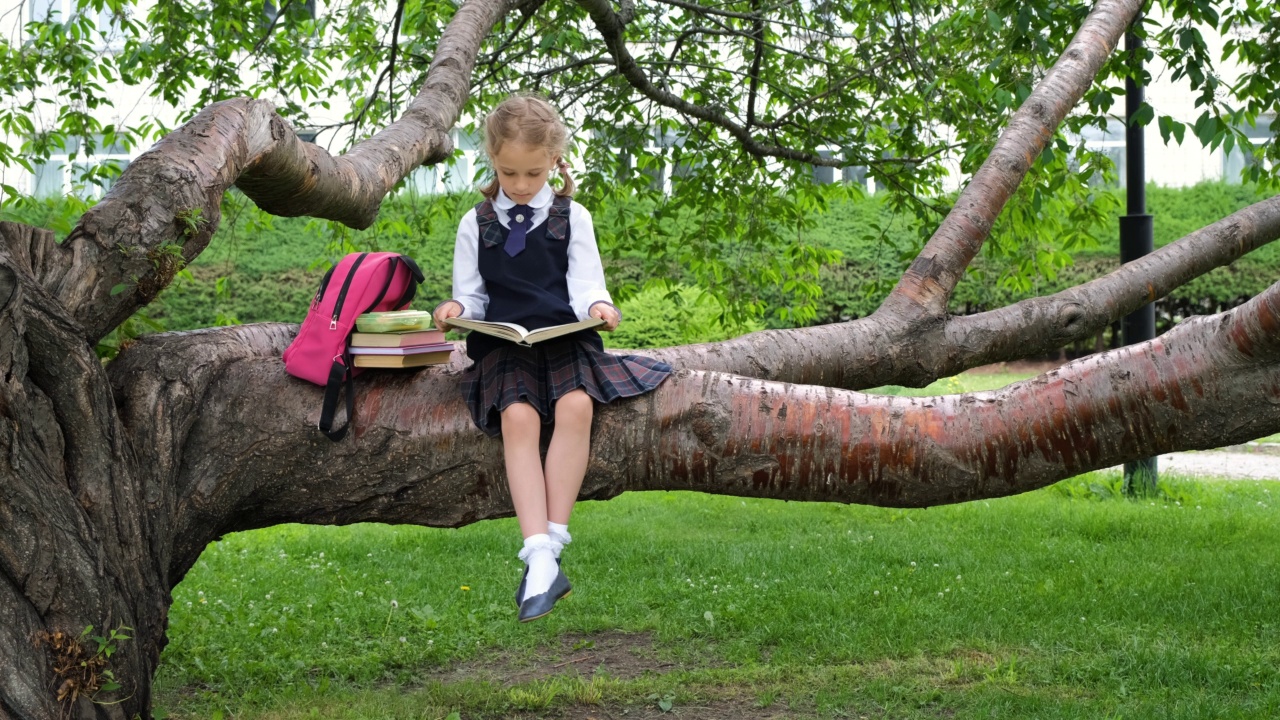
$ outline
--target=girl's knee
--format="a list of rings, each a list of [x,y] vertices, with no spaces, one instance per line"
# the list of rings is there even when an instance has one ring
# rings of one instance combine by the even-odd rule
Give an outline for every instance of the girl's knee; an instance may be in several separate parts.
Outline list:
[[[510,405],[501,411],[502,431],[506,434],[514,432],[534,432],[539,430],[541,419],[536,409],[528,403],[518,402]]]
[[[585,391],[579,388],[563,396],[557,400],[555,410],[557,422],[585,421],[589,422],[592,416],[594,401]]]

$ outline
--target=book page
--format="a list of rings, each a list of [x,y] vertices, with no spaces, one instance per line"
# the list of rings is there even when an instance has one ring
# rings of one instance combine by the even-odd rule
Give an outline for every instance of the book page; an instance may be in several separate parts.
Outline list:
[[[525,328],[515,323],[497,322],[458,318],[449,318],[447,322],[453,326],[492,335],[517,342],[522,340],[528,332]]]
[[[526,342],[530,344],[554,338],[582,330],[599,326],[604,324],[603,320],[596,318],[589,318],[585,320],[567,324],[546,327],[527,333]]]
[[[513,323],[455,318],[450,318],[448,322],[458,327],[495,336],[525,345],[529,345],[578,331],[603,325],[604,321],[595,317],[572,323],[550,326],[530,331],[520,325]]]

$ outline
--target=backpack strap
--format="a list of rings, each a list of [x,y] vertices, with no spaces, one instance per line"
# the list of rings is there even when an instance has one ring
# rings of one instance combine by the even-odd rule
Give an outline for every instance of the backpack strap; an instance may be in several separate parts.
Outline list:
[[[424,282],[425,277],[422,271],[416,262],[410,257],[406,255],[400,255],[401,260],[409,270],[411,275],[411,279],[399,301],[395,306],[396,309],[407,307],[412,301],[416,295],[418,285]]]
[[[566,196],[556,196],[551,206],[547,222],[547,238],[557,241],[564,241],[568,239],[571,204],[571,198]]]
[[[353,376],[350,365],[350,355],[344,350],[343,355],[335,356],[325,389],[318,428],[332,441],[337,442],[343,439],[347,433],[354,415],[354,393]],[[344,385],[346,389],[346,418],[342,425],[336,429],[332,428],[337,407],[338,397]]]
[[[491,201],[485,200],[475,206],[476,218],[479,230],[479,235],[485,247],[492,247],[500,244],[504,241],[503,230]]]

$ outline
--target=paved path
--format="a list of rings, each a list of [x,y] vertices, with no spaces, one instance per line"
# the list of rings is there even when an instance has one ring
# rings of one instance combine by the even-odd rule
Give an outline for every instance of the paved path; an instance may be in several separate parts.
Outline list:
[[[1246,452],[1227,450],[1211,450],[1213,451],[1173,453],[1159,457],[1157,465],[1159,472],[1167,472],[1190,476],[1204,476],[1235,479],[1280,480],[1280,456],[1263,452]]]

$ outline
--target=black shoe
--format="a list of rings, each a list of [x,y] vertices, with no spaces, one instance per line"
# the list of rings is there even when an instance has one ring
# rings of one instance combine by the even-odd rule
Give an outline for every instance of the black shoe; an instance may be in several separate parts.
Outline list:
[[[516,606],[519,607],[521,604],[521,600],[524,594],[525,585],[527,580],[528,569],[528,565],[526,565],[514,597]],[[558,566],[561,561],[559,557],[555,558]]]
[[[549,590],[543,593],[530,597],[520,604],[518,618],[519,622],[528,622],[544,616],[550,613],[559,599],[567,596],[572,592],[572,588],[567,578],[562,571],[559,571]]]

